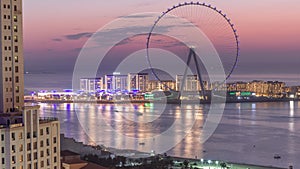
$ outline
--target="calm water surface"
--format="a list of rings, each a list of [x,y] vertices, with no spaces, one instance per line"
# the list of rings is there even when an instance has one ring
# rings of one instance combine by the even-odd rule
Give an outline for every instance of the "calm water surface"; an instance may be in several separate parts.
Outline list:
[[[202,134],[202,129],[207,115],[208,105],[168,105],[165,107],[153,104],[117,105],[105,104],[41,104],[41,116],[54,116],[59,118],[61,122],[61,132],[68,137],[72,137],[79,141],[90,144],[102,144],[106,146],[120,148],[132,148],[147,152],[151,149],[157,149],[152,143],[161,143],[166,147],[171,146],[172,148],[166,153],[176,156],[222,160],[236,162],[285,167],[292,165],[296,168],[300,168],[300,102],[284,102],[280,103],[241,103],[227,104],[220,123],[211,137],[204,143],[199,142]],[[156,136],[167,131],[176,122],[183,125],[176,125],[165,139],[157,139]],[[186,137],[181,141],[180,135],[186,131],[183,129],[193,127]],[[274,159],[274,154],[279,154],[282,159]],[[124,139],[124,137],[133,139]],[[121,137],[118,133],[122,133]]]

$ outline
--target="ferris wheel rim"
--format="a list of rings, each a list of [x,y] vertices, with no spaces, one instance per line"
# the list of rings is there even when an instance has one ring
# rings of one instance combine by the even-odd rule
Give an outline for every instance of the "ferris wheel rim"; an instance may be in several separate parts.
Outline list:
[[[237,66],[238,59],[240,54],[240,46],[239,37],[233,23],[232,23],[230,18],[226,17],[228,16],[220,10],[219,10],[215,7],[211,5],[206,3],[196,2],[190,1],[192,2],[186,2],[177,4],[170,8],[169,8],[160,15],[158,17],[155,21],[151,28],[149,33],[148,33],[146,45],[146,52],[147,56],[146,57],[152,73],[155,76],[156,80],[157,78],[160,82],[161,80],[155,72],[150,60],[149,51],[150,40],[154,30],[156,26],[163,17],[172,11],[178,8],[185,6],[189,6],[193,5],[202,6],[211,9],[218,14],[223,17],[230,27],[234,35],[235,42],[236,44],[235,57],[234,62],[230,70],[226,76],[225,81],[230,77],[234,70]]]

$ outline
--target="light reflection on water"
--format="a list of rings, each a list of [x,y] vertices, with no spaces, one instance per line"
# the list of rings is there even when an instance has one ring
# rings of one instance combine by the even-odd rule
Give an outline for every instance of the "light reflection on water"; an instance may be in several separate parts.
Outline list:
[[[167,110],[163,113],[156,111],[155,105],[136,104],[136,108],[129,107],[125,105],[117,110],[113,105],[105,104],[101,105],[93,104],[53,104],[41,104],[41,116],[52,116],[59,117],[61,124],[61,131],[68,137],[72,137],[79,141],[90,144],[94,143],[121,148],[129,147],[143,151],[156,148],[147,143],[146,138],[151,138],[158,134],[167,130],[170,125],[177,119],[183,124],[193,124],[194,118],[197,119],[194,124],[193,129],[183,140],[168,152],[168,154],[178,156],[225,160],[229,161],[286,167],[292,164],[296,168],[300,168],[300,163],[298,159],[300,156],[300,125],[299,121],[300,117],[299,102],[279,102],[275,103],[241,103],[227,104],[221,122],[212,137],[203,144],[200,143],[201,131],[207,113],[208,105],[187,105],[184,109],[184,113],[180,113],[180,106],[176,105],[168,105]],[[131,143],[120,137],[110,129],[105,128],[105,131],[98,132],[103,128],[98,121],[101,116],[112,128],[129,137],[139,138]],[[181,140],[180,135],[183,131],[181,126],[175,126],[173,133],[179,133],[170,136],[166,144],[174,144],[179,140]],[[84,122],[84,128],[88,131],[90,138],[85,134],[84,130],[80,125],[79,120]],[[282,158],[278,160],[274,159],[274,154],[280,154]],[[160,142],[160,140],[152,139],[153,142]],[[153,121],[153,117],[160,117]],[[145,145],[138,144],[145,141]],[[137,121],[143,123],[134,123]]]

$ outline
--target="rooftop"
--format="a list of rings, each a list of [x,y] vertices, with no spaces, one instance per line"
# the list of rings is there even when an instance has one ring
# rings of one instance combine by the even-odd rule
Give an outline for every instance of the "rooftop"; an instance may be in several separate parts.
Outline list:
[[[61,157],[70,156],[75,156],[80,155],[80,154],[67,150],[63,150],[65,151],[61,151]]]
[[[59,121],[58,118],[54,117],[40,117],[39,120],[40,124],[45,123],[54,122],[55,121]]]

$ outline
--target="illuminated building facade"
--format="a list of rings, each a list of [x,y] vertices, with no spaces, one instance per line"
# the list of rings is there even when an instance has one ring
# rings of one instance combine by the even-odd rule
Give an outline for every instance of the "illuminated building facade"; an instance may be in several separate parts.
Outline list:
[[[104,90],[105,89],[104,86],[103,78],[81,78],[80,81],[80,90],[84,92],[90,93],[94,93],[100,90]]]
[[[185,84],[184,82],[184,87],[183,91],[200,91],[201,89],[199,80],[197,75],[186,75]],[[181,90],[182,83],[183,79],[183,75],[176,75],[176,90],[179,91]],[[204,89],[204,90],[208,90],[208,85],[207,81],[203,81]]]
[[[147,73],[129,73],[128,76],[128,91],[137,90],[141,91],[142,92],[146,92],[147,90],[147,85],[149,81],[149,74]]]
[[[253,80],[255,81],[247,82],[242,82],[228,83],[227,86],[227,90],[229,91],[233,91],[246,92],[246,91],[255,93],[256,96],[272,97],[277,98],[283,97],[283,93],[285,92],[285,84],[284,82],[274,81],[267,81]]]
[[[105,89],[108,91],[124,91],[128,90],[128,76],[126,75],[122,75],[119,73],[115,73],[112,75],[105,75]]]

